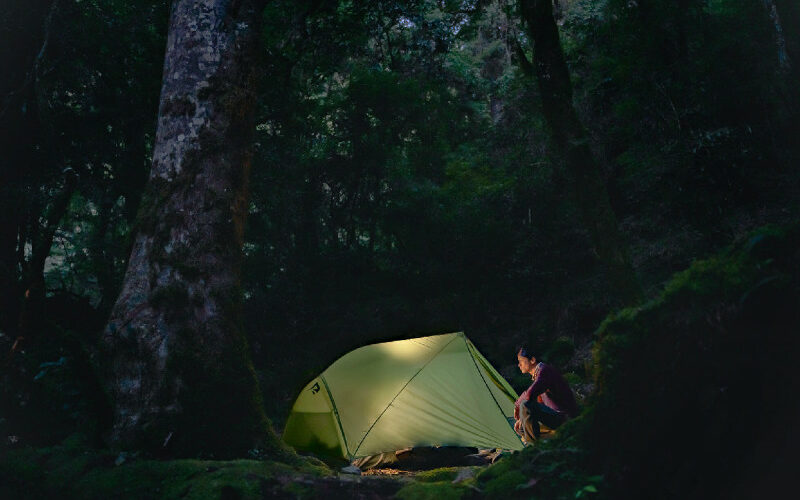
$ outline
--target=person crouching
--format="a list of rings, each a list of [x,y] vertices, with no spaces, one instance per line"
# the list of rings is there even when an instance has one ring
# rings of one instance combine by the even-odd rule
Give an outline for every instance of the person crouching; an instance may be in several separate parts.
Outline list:
[[[529,388],[521,394],[515,403],[514,417],[516,421],[514,427],[515,431],[521,436],[526,443],[532,443],[540,437],[540,423],[551,429],[555,429],[569,419],[575,417],[578,413],[578,407],[573,393],[568,383],[556,368],[539,360],[535,356],[531,355],[524,346],[517,350],[518,366],[521,372],[530,374],[533,381]]]

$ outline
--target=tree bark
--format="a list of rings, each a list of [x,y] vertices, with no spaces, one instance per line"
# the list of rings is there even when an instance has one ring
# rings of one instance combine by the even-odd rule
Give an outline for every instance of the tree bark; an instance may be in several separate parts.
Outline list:
[[[520,0],[520,10],[533,45],[533,65],[541,96],[542,108],[550,130],[552,142],[557,153],[561,155],[575,185],[575,196],[584,224],[588,230],[597,255],[608,271],[610,281],[621,301],[627,304],[634,302],[641,297],[641,289],[631,264],[627,249],[618,230],[616,218],[609,201],[607,189],[589,145],[588,134],[579,119],[572,103],[572,88],[568,70],[560,43],[558,29],[552,14],[552,0]]]
[[[137,231],[124,282],[103,335],[109,366],[108,387],[114,406],[110,443],[118,447],[160,451],[173,456],[207,453],[219,457],[240,455],[252,448],[277,446],[265,414],[241,323],[241,250],[247,206],[247,184],[252,155],[258,40],[262,2],[255,0],[176,0],[171,14],[152,168],[139,211]]]
[[[789,71],[791,68],[791,62],[788,53],[786,41],[782,24],[776,4],[773,0],[763,0],[764,5],[768,15],[773,24],[777,55],[777,59],[782,70]]]
[[[789,60],[793,69],[797,73],[798,61],[800,61],[800,6],[796,1],[790,0],[765,0],[765,3],[774,5],[775,11],[775,16],[773,20],[780,24],[783,41],[786,45],[785,49],[788,55]]]

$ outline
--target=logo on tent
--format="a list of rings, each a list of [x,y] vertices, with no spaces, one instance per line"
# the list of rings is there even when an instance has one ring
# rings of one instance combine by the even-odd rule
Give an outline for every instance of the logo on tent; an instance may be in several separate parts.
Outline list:
[[[311,388],[312,394],[316,394],[320,389],[319,383],[315,383]]]

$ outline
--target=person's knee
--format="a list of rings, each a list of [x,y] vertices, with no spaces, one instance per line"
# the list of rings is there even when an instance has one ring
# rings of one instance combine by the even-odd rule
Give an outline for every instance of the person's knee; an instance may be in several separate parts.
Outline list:
[[[524,401],[520,406],[520,420],[523,420],[530,417],[530,415],[532,415],[531,409],[528,403],[528,401]]]
[[[528,412],[531,417],[537,419],[535,420],[539,420],[542,413],[539,407],[539,403],[535,401],[527,401],[524,405]]]

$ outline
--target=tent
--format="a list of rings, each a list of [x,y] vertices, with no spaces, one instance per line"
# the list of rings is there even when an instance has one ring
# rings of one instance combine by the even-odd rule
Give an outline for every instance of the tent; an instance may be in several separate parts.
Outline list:
[[[513,410],[517,394],[505,380],[478,351],[462,332],[367,345],[345,354],[305,386],[293,405],[283,436],[284,441],[297,449],[342,457],[351,460],[385,452],[420,446],[466,446],[484,448],[522,449],[523,444],[513,429]]]

